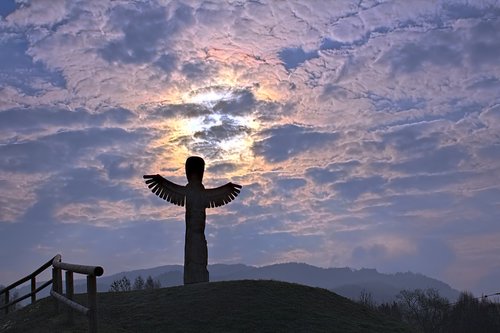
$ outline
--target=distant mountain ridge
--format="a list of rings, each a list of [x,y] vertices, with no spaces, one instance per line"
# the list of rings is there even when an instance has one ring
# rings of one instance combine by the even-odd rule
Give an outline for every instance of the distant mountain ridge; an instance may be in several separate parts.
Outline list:
[[[391,274],[381,273],[374,269],[329,268],[322,268],[303,263],[284,263],[258,267],[241,264],[219,264],[209,265],[210,281],[257,280],[275,280],[301,284],[309,286],[327,289],[354,300],[358,300],[362,290],[371,293],[374,301],[378,303],[393,301],[398,293],[404,289],[422,289],[433,288],[439,291],[440,295],[453,301],[458,298],[459,292],[440,280],[434,279],[421,274],[408,272]],[[143,269],[124,272],[98,278],[98,291],[103,292],[108,291],[112,282],[125,276],[129,279],[132,284],[139,275],[145,279],[149,276],[160,281],[163,287],[183,285],[183,265],[167,265],[147,269]],[[75,292],[85,292],[86,285],[84,280],[75,280]],[[21,295],[28,292],[28,286],[20,290]]]
[[[433,288],[439,291],[440,295],[453,301],[458,298],[459,292],[440,280],[434,279],[421,274],[411,272],[390,274],[380,273],[375,269],[361,269],[357,270],[349,268],[322,268],[302,263],[285,263],[259,267],[245,266],[239,271],[234,271],[226,275],[220,265],[216,265],[211,269],[215,272],[211,276],[211,281],[220,281],[250,279],[269,279],[289,282],[328,289],[346,297],[357,300],[362,290],[370,292],[377,303],[393,301],[398,293],[404,289],[422,289]]]
[[[219,264],[209,265],[210,281],[226,281],[252,279],[257,280],[275,280],[296,283],[314,287],[318,287],[331,290],[343,296],[357,300],[363,290],[371,293],[374,300],[378,303],[393,301],[398,293],[404,289],[422,289],[433,288],[439,291],[440,295],[453,301],[458,298],[459,292],[440,280],[434,279],[421,274],[411,272],[390,274],[380,273],[375,269],[361,269],[357,270],[349,268],[322,268],[303,263],[283,263],[259,267],[237,264]],[[183,265],[169,265],[153,268],[119,273],[99,279],[99,291],[107,291],[111,283],[115,280],[125,276],[132,282],[139,274],[144,278],[150,275],[161,282],[162,287],[182,285],[182,277]]]

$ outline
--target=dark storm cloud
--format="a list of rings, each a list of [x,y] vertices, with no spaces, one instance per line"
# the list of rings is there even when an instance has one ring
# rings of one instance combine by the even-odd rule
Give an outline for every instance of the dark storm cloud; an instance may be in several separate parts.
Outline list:
[[[182,29],[186,26],[193,24],[194,20],[191,6],[181,4],[175,9],[170,18],[167,18],[167,12],[164,7],[157,6],[149,2],[141,3],[137,2],[132,5],[121,5],[114,7],[108,20],[110,25],[124,34],[123,38],[111,41],[104,47],[100,51],[101,56],[106,60],[110,62],[117,61],[125,63],[144,63],[153,60],[157,55],[157,47],[160,40],[165,39],[171,39]],[[157,63],[159,67],[164,69],[169,67],[166,62],[174,60],[171,58],[160,57]]]
[[[262,156],[269,162],[273,163],[285,161],[290,157],[301,153],[305,151],[318,149],[323,146],[333,143],[338,137],[337,133],[315,131],[311,128],[291,124],[287,124],[264,130],[259,133],[261,137],[265,137],[265,139],[255,142],[252,148],[255,154]]]

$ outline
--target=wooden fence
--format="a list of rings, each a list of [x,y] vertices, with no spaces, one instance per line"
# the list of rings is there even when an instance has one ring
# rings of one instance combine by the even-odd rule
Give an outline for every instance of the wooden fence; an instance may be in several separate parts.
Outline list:
[[[50,260],[37,269],[36,271],[6,287],[2,290],[0,290],[0,296],[4,293],[4,304],[0,306],[0,310],[4,309],[6,315],[9,313],[9,308],[14,305],[31,296],[31,303],[33,304],[36,300],[36,293],[37,293],[51,284],[52,284],[52,279],[46,282],[37,288],[36,285],[36,276],[44,271],[52,265],[53,259]],[[24,283],[31,280],[31,291],[30,293],[11,301],[10,300],[10,290],[11,290]]]
[[[87,316],[89,321],[89,332],[93,333],[97,332],[97,290],[96,277],[101,276],[104,272],[102,267],[98,266],[90,266],[65,263],[61,261],[61,255],[58,254],[35,271],[27,276],[8,286],[0,291],[0,296],[4,293],[4,305],[0,305],[0,310],[4,309],[7,315],[10,307],[31,296],[32,305],[36,300],[36,294],[43,289],[52,284],[52,289],[50,293],[55,299],[56,311],[59,312],[59,301],[70,307],[68,312],[69,322],[73,322],[73,312],[71,309],[75,310]],[[74,286],[73,273],[83,274],[87,275],[87,287],[88,303],[86,307],[73,301],[74,293]],[[10,302],[10,290],[28,281],[31,280],[31,292]],[[37,288],[36,285],[36,276],[43,272],[52,265],[52,279],[44,283]],[[63,296],[63,289],[62,270],[65,270],[66,293]]]

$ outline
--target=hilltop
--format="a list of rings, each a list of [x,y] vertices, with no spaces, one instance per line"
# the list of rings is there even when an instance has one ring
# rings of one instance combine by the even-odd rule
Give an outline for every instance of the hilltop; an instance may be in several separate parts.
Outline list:
[[[374,301],[380,303],[394,301],[397,294],[404,289],[412,290],[417,289],[436,289],[441,296],[448,298],[452,302],[457,299],[459,292],[443,282],[420,274],[411,272],[390,274],[381,273],[374,269],[352,269],[347,267],[341,268],[322,268],[302,263],[284,263],[258,267],[239,264],[219,264],[209,265],[210,281],[227,281],[252,279],[265,280],[275,280],[300,284],[327,289],[340,295],[354,300],[358,299],[362,290],[371,293]],[[159,281],[163,287],[179,286],[183,284],[183,265],[166,265],[157,267],[123,272],[98,278],[98,291],[107,292],[112,282],[126,276],[132,283],[136,277],[141,276],[145,279],[148,275]],[[75,291],[80,292],[85,292],[86,284],[85,280],[75,280]],[[19,289],[19,295],[29,293],[30,286]],[[43,290],[39,297],[48,296],[48,290]],[[39,284],[44,282],[39,280]]]
[[[263,280],[274,280],[294,283],[327,289],[348,298],[357,300],[362,290],[370,292],[377,303],[394,301],[398,293],[402,290],[426,289],[430,288],[435,289],[443,296],[454,302],[458,298],[459,292],[440,280],[434,279],[421,274],[411,272],[388,274],[379,272],[375,269],[353,269],[348,267],[340,268],[322,268],[302,263],[284,263],[259,267],[237,264],[219,264],[209,265],[210,281],[227,281],[252,279]],[[98,279],[99,291],[108,291],[110,284],[115,280],[125,276],[132,282],[139,274],[144,278],[150,275],[161,282],[164,287],[182,285],[182,273],[183,267],[179,265],[169,265],[147,269],[124,272],[103,277]],[[86,285],[82,284],[82,293]]]
[[[98,299],[100,332],[195,332],[389,332],[409,332],[407,327],[348,299],[324,289],[276,281],[257,281],[245,280],[240,281],[216,282],[158,289],[151,291],[135,291],[115,293],[98,293]],[[65,318],[64,312],[56,316],[53,311],[53,300],[48,297],[9,315],[0,322],[0,331],[5,332],[55,332],[63,330]],[[76,314],[76,325],[70,329],[64,329],[65,332],[85,332],[87,328],[85,317]],[[78,294],[79,301],[84,303],[85,295]]]

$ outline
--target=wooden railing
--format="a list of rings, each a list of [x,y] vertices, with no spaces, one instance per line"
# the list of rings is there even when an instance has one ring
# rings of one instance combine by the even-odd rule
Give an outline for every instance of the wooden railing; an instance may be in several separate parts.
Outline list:
[[[97,290],[96,277],[103,274],[103,268],[99,266],[93,266],[79,265],[61,262],[61,255],[56,255],[53,260],[52,267],[53,265],[53,287],[51,291],[51,295],[61,302],[67,305],[71,308],[87,316],[89,321],[89,332],[93,333],[97,332]],[[87,284],[88,308],[81,305],[73,301],[74,292],[73,279],[73,273],[83,274],[87,275]],[[66,270],[66,296],[63,296],[62,291],[62,270]],[[71,310],[69,313],[69,319],[71,323],[73,319]],[[57,304],[56,307],[58,311]]]
[[[0,296],[4,293],[4,303],[2,306],[0,303],[0,310],[4,309],[5,314],[9,314],[9,308],[14,305],[20,302],[29,297],[31,297],[31,303],[33,304],[36,300],[36,294],[43,289],[52,284],[52,280],[50,280],[41,285],[37,289],[36,284],[36,276],[44,271],[51,266],[53,261],[54,257],[40,267],[34,272],[6,287],[0,291]],[[25,295],[14,300],[10,301],[10,290],[11,290],[24,283],[31,280],[31,292]]]
[[[71,309],[75,310],[87,316],[89,321],[89,332],[93,333],[97,333],[97,290],[96,277],[103,274],[103,268],[99,266],[90,266],[65,263],[61,261],[61,255],[58,254],[34,272],[22,279],[12,284],[0,291],[0,295],[5,294],[5,304],[0,306],[0,310],[5,308],[5,313],[9,313],[9,307],[31,296],[31,303],[36,302],[36,293],[48,286],[52,283],[52,289],[50,293],[56,300],[55,306],[57,313],[59,310],[59,301],[70,307],[70,311],[68,311],[69,323],[73,323],[73,312]],[[74,293],[74,286],[73,273],[83,274],[87,275],[87,290],[88,302],[87,307],[73,301]],[[12,301],[9,301],[9,291],[30,279],[31,281],[31,293],[23,296]],[[36,276],[38,275],[52,265],[52,279],[48,281],[36,288]],[[63,289],[62,270],[65,270],[66,293],[63,296]]]

